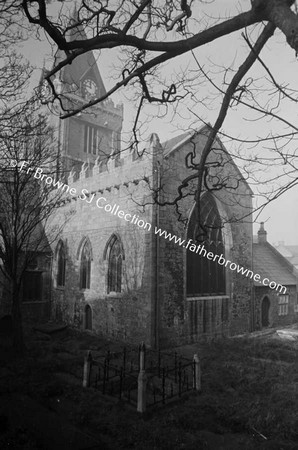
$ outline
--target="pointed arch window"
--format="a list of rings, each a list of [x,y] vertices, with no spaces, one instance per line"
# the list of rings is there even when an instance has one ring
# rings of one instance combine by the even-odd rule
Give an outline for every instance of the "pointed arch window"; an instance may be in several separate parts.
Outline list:
[[[65,247],[63,242],[59,241],[57,248],[56,254],[57,256],[57,272],[56,283],[58,287],[64,287],[65,285],[65,276],[66,260]]]
[[[105,250],[105,259],[108,259],[108,264],[107,287],[107,293],[113,292],[120,293],[122,288],[122,263],[124,259],[124,255],[122,243],[120,239],[117,235],[113,234],[109,240]]]
[[[86,238],[81,247],[80,260],[80,289],[90,289],[91,271],[92,250],[90,242],[87,238]]]
[[[226,295],[225,266],[218,264],[218,261],[209,260],[206,256],[209,251],[218,256],[217,260],[221,254],[225,256],[225,251],[222,232],[222,226],[220,217],[216,203],[211,193],[207,192],[201,199],[201,218],[202,230],[205,230],[205,235],[202,240],[200,251],[196,252],[187,251],[187,296],[195,297],[200,296]],[[194,210],[189,220],[188,231],[188,239],[193,239],[195,230],[196,222],[195,212]]]

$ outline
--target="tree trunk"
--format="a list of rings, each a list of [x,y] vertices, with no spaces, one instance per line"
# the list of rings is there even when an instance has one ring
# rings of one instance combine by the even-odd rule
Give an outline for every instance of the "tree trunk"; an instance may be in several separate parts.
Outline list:
[[[292,0],[261,0],[261,2],[265,8],[265,18],[271,22],[277,27],[285,34],[288,44],[295,50],[297,55],[298,49],[298,21],[297,14],[289,7],[295,2]]]
[[[21,307],[20,302],[20,293],[17,287],[13,281],[12,296],[12,317],[13,339],[13,348],[16,355],[21,356],[24,354],[25,350],[24,338],[23,334],[22,315]]]

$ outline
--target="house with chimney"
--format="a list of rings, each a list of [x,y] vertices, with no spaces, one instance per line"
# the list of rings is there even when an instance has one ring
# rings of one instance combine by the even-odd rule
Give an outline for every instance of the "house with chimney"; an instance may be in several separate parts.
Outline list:
[[[254,319],[255,329],[261,329],[266,327],[283,326],[296,322],[298,318],[297,285],[297,270],[291,262],[271,244],[267,240],[267,233],[262,222],[257,235],[254,239],[253,248],[253,262],[254,274],[258,273],[262,280],[267,279],[278,284],[282,285],[283,289],[273,289],[259,281],[254,281]]]

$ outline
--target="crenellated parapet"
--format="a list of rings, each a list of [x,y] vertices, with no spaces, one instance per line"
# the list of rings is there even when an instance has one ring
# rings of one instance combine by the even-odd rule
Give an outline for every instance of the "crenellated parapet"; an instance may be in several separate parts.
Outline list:
[[[63,187],[64,197],[62,204],[77,200],[83,192],[87,195],[92,195],[95,193],[103,194],[105,192],[111,195],[122,189],[132,192],[136,192],[141,185],[147,186],[149,192],[156,184],[156,179],[157,173],[155,169],[157,159],[162,160],[162,150],[157,133],[150,136],[146,146],[140,155],[135,152],[128,152],[118,159],[111,157],[104,161],[98,157],[94,163],[88,160],[82,163],[79,170],[73,167]]]

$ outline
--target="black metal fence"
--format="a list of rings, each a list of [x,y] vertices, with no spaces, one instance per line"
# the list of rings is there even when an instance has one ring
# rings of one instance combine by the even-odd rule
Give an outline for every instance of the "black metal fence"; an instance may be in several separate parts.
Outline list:
[[[90,378],[90,385],[100,390],[104,394],[110,395],[126,401],[132,404],[136,405],[137,401],[138,373],[136,368],[134,365],[132,360],[128,361],[126,359],[126,349],[123,349],[123,353],[117,355],[108,351],[105,357],[97,360],[91,359]]]
[[[140,383],[140,374],[142,371],[143,383],[145,379],[145,398],[146,406],[149,407],[159,403],[164,404],[172,399],[181,397],[183,393],[197,388],[196,375],[197,366],[195,361],[181,356],[177,352],[169,353],[147,349],[142,344],[139,348],[131,347],[124,347],[121,352],[113,352],[108,351],[104,356],[100,356],[95,360],[89,352],[85,360],[83,385],[90,386],[100,390],[104,394],[112,396],[125,401],[135,406],[138,404],[138,387]]]
[[[193,389],[194,388],[195,366],[195,361],[186,362],[179,361],[174,367],[168,366],[160,368],[157,373],[147,371],[147,385],[146,396],[147,406],[154,405],[160,402],[164,404],[169,400],[175,397],[181,397],[182,394]]]

